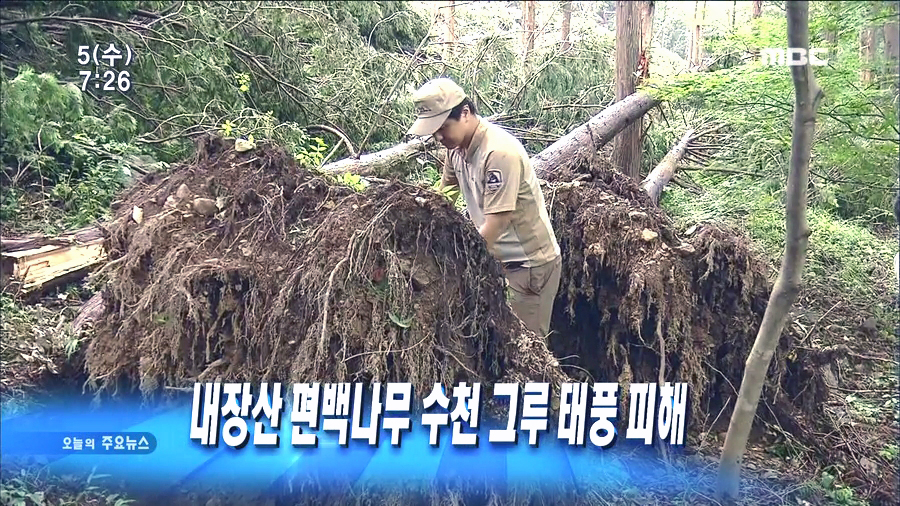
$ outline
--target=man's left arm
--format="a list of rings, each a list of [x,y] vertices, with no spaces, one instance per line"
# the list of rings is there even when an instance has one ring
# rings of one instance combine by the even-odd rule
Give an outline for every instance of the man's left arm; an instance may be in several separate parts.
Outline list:
[[[507,228],[511,222],[513,212],[516,208],[516,202],[522,175],[522,162],[519,156],[500,152],[494,152],[489,155],[485,165],[484,203],[483,208],[485,221],[479,231],[487,244],[488,250],[492,251],[497,240]]]

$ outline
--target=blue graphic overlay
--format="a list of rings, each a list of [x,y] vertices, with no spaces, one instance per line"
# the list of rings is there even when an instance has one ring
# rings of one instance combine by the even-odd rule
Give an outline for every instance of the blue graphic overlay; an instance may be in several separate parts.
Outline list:
[[[1,420],[0,427],[0,456],[43,456],[49,463],[46,471],[52,474],[106,474],[135,492],[158,495],[194,487],[240,493],[277,496],[311,483],[326,488],[380,489],[461,485],[491,488],[497,494],[522,486],[569,494],[589,489],[615,493],[626,488],[683,489],[702,477],[698,472],[667,466],[658,459],[654,448],[645,444],[643,435],[630,439],[614,432],[620,418],[629,414],[617,412],[610,385],[591,391],[588,386],[567,389],[570,395],[562,400],[566,415],[561,428],[556,414],[548,415],[549,400],[540,387],[521,385],[498,403],[509,409],[513,398],[516,410],[506,417],[492,418],[482,411],[494,391],[481,385],[477,400],[474,388],[420,393],[413,397],[407,388],[383,384],[376,403],[371,390],[309,385],[295,392],[293,384],[282,384],[280,392],[242,384],[222,385],[218,393],[207,383],[192,395],[157,407],[134,399],[95,409],[67,398],[42,410]],[[674,399],[663,397],[666,424],[670,424]],[[657,420],[652,413],[638,425],[656,432]],[[536,446],[529,444],[532,431],[536,433]],[[677,454],[682,447],[665,442]],[[93,440],[93,449],[84,446],[87,439]],[[399,437],[399,446],[392,445],[392,437]],[[532,423],[544,417],[546,425]],[[430,444],[435,430],[437,445]]]

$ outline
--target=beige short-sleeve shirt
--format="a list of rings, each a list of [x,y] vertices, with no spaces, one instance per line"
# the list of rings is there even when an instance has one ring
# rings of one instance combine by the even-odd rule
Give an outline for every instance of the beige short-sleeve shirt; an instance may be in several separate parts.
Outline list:
[[[502,232],[496,243],[495,252],[501,262],[523,262],[525,267],[536,267],[556,259],[561,253],[546,208],[541,188],[530,162],[530,158],[521,143],[513,136],[501,128],[479,117],[479,123],[467,150],[455,149],[449,151],[444,168],[444,178],[450,182],[458,185],[465,199],[468,213],[476,227],[481,227],[485,220],[485,215],[510,211],[513,215],[509,227]]]

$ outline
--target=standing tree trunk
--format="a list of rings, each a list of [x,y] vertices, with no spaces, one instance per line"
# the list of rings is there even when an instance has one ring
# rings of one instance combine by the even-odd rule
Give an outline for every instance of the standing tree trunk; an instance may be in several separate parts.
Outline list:
[[[741,463],[766,377],[766,373],[782,332],[788,312],[798,296],[802,271],[805,261],[810,232],[806,216],[809,163],[815,127],[816,112],[823,93],[816,82],[809,64],[791,67],[795,96],[791,158],[786,197],[786,243],[781,268],[775,283],[756,339],[747,359],[738,397],[731,419],[719,467],[717,495],[724,500],[738,499]],[[808,16],[808,1],[788,1],[787,6],[788,47],[809,49]]]
[[[452,55],[454,52],[457,39],[455,28],[455,0],[449,0],[445,15],[446,17],[446,30],[447,52]]]
[[[885,80],[887,86],[896,85],[900,71],[900,24],[896,19],[896,3],[891,2],[892,10],[894,17],[892,20],[885,23],[883,28],[884,44],[884,56],[886,60],[885,69],[888,79]]]
[[[691,51],[688,59],[690,68],[695,69],[699,67],[700,59],[700,42],[701,32],[699,8],[699,0],[695,0],[693,23],[693,28],[691,40]]]
[[[642,0],[640,4],[641,27],[640,38],[639,68],[641,72],[641,79],[649,78],[649,68],[651,52],[653,19],[655,3],[654,1]]]
[[[697,43],[696,47],[697,55],[697,65],[702,67],[704,54],[703,47],[703,27],[705,24],[706,4],[706,0],[704,0],[702,4],[700,16],[700,21],[697,26],[696,34],[697,38]]]
[[[731,29],[732,33],[735,30],[736,22],[737,0],[733,0],[732,13],[731,25]]]
[[[638,65],[640,40],[638,3],[619,0],[616,4],[616,37],[615,41],[616,73],[616,100],[619,101],[633,94],[635,90],[635,83],[634,74]],[[614,139],[613,162],[615,168],[636,180],[640,180],[640,144],[641,122],[629,126]]]
[[[523,42],[524,50],[523,59],[525,80],[530,70],[529,60],[534,46],[535,28],[535,14],[536,4],[535,0],[523,0]]]
[[[568,50],[570,46],[569,37],[570,31],[571,15],[572,11],[571,6],[571,1],[561,1],[561,7],[563,14],[561,33],[560,47],[562,51]]]
[[[873,26],[868,26],[862,30],[860,37],[860,54],[861,62],[860,79],[864,85],[871,84],[874,78],[873,65],[874,67],[875,45],[875,30]]]
[[[762,9],[762,1],[760,0],[753,0],[753,2],[752,19],[756,19],[760,17],[761,17]]]

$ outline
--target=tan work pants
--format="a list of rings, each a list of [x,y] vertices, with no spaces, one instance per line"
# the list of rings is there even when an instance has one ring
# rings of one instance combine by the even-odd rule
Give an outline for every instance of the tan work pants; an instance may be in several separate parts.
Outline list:
[[[561,257],[557,257],[555,260],[535,267],[503,268],[511,292],[510,305],[512,310],[523,322],[527,328],[542,336],[547,336],[550,331],[550,322],[555,298],[559,288],[561,269]]]

